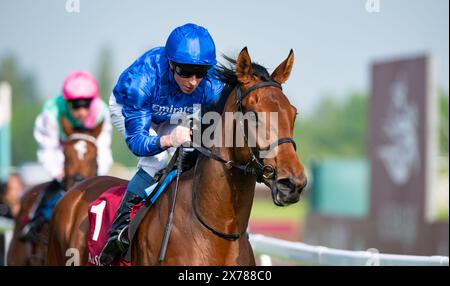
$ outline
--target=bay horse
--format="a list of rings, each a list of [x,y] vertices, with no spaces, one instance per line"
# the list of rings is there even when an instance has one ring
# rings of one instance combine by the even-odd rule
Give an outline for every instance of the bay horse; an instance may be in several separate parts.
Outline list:
[[[81,180],[95,176],[97,172],[97,152],[96,139],[101,133],[103,122],[93,129],[80,132],[72,128],[68,121],[62,116],[61,123],[62,128],[68,139],[64,144],[63,149],[64,159],[64,173],[63,184],[66,190]],[[36,243],[19,241],[19,238],[24,228],[33,209],[37,207],[37,202],[42,196],[44,191],[53,182],[46,182],[33,187],[22,197],[20,210],[15,219],[15,226],[7,257],[7,266],[40,266],[44,264],[48,240],[49,223],[45,222],[38,232],[38,239]],[[80,145],[82,150],[85,154],[79,154],[80,150]]]
[[[272,189],[272,201],[279,206],[286,206],[297,202],[307,182],[304,168],[298,157],[292,137],[296,115],[296,111],[282,91],[281,86],[289,77],[294,61],[294,55],[292,50],[287,58],[269,75],[265,67],[252,63],[246,47],[240,53],[237,59],[231,62],[231,68],[221,66],[218,70],[219,78],[227,84],[219,105],[223,119],[225,112],[252,111],[267,113],[277,112],[280,139],[270,144],[274,147],[275,157],[260,159],[258,153],[269,145],[258,142],[256,147],[250,149],[246,144],[242,147],[226,147],[214,146],[210,149],[204,148],[197,160],[194,167],[180,176],[178,196],[174,211],[172,232],[169,239],[165,260],[158,262],[159,254],[175,184],[171,184],[144,216],[137,230],[131,246],[131,265],[255,265],[255,258],[246,232],[248,225],[254,194],[257,174],[263,174],[258,178]],[[79,265],[86,265],[88,258],[86,245],[89,231],[88,206],[105,191],[112,187],[126,183],[126,181],[113,177],[103,176],[89,179],[73,187],[59,203],[56,207],[52,219],[46,265],[66,265],[66,252],[70,249],[79,251]],[[222,134],[231,131],[222,127]]]

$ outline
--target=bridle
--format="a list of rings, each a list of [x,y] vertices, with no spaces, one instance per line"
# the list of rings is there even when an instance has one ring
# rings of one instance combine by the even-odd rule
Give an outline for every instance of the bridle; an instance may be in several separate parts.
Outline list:
[[[258,183],[264,180],[272,180],[272,197],[276,196],[276,187],[274,181],[276,181],[276,169],[270,164],[263,164],[260,159],[256,156],[251,147],[248,146],[248,139],[244,131],[244,122],[242,118],[239,118],[238,123],[240,127],[250,155],[250,160],[245,164],[240,164],[231,160],[226,160],[208,149],[200,146],[193,147],[198,151],[205,156],[211,159],[224,163],[227,169],[235,168],[241,171],[245,174],[249,174],[255,176]],[[242,233],[236,234],[226,234],[219,231],[208,225],[201,216],[196,205],[196,196],[197,198],[195,183],[196,174],[198,160],[197,160],[194,171],[193,190],[192,202],[195,214],[201,224],[216,235],[228,240],[237,240],[246,232],[245,228]],[[236,105],[239,112],[243,113],[243,109],[242,102],[246,96],[257,89],[267,87],[276,87],[282,90],[282,86],[278,82],[272,81],[265,81],[256,83],[244,91],[241,90],[241,83],[236,88]],[[292,143],[295,150],[296,150],[296,143],[292,137],[283,137],[270,144],[269,147],[263,150],[270,150],[284,143]],[[258,153],[263,149],[259,148]],[[248,111],[256,113],[254,111]]]
[[[272,165],[268,164],[263,164],[260,160],[254,153],[251,147],[248,147],[249,152],[251,160],[245,165],[250,165],[253,161],[255,165],[251,167],[254,171],[251,173],[255,175],[258,182],[262,182],[261,177],[267,180],[272,179],[276,177],[276,170]],[[247,96],[253,91],[259,88],[268,87],[276,87],[282,90],[282,86],[278,82],[272,81],[265,82],[259,82],[249,88],[242,93],[240,84],[236,90],[236,103],[239,112],[243,113],[242,100]],[[269,145],[270,146],[264,150],[270,150],[279,145],[286,143],[292,143],[296,151],[296,143],[292,137],[285,137],[278,139],[274,142]],[[244,131],[244,124],[243,120],[239,120],[239,125],[243,134],[245,143],[248,145],[248,139]],[[256,111],[250,111],[252,112],[256,115]]]
[[[262,182],[262,179],[268,180],[276,178],[276,169],[270,164],[263,164],[260,159],[256,156],[251,147],[247,147],[250,155],[250,161],[245,164],[240,164],[231,160],[226,160],[210,151],[210,150],[203,147],[193,147],[207,157],[223,163],[228,169],[235,168],[245,173],[256,177],[257,182]],[[259,82],[242,92],[240,83],[236,89],[236,103],[238,111],[239,112],[243,113],[243,109],[242,102],[246,96],[247,96],[253,91],[259,88],[268,87],[276,87],[282,90],[282,88],[280,84],[274,81],[267,81],[265,82]],[[284,137],[278,139],[266,148],[258,150],[258,154],[262,150],[271,150],[277,146],[286,143],[292,143],[296,151],[296,143],[292,137]],[[238,123],[241,129],[244,139],[245,144],[248,146],[248,139],[244,131],[244,121],[239,117]],[[256,115],[256,111],[247,111],[252,112]]]

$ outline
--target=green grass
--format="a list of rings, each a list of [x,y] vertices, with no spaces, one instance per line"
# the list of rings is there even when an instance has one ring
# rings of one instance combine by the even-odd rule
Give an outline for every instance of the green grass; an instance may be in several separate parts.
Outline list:
[[[449,220],[449,212],[448,208],[441,208],[439,209],[438,209],[435,220],[437,221],[435,222],[448,222]]]
[[[279,207],[274,204],[271,199],[255,199],[253,205],[251,214],[250,219],[272,219],[276,220],[278,219],[293,220],[297,220],[304,221],[308,210],[308,202],[304,200],[292,205],[285,207]]]

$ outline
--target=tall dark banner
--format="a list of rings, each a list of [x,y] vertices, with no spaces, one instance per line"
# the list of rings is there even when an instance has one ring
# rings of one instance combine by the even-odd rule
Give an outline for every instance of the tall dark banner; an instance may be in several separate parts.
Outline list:
[[[362,250],[375,247],[381,253],[420,255],[449,255],[449,222],[434,222],[432,212],[434,203],[431,195],[437,186],[437,138],[438,122],[437,95],[434,89],[432,61],[427,55],[413,58],[394,59],[373,64],[371,70],[371,87],[368,142],[369,164],[368,201],[369,209],[366,215],[357,217],[349,217],[336,212],[313,211],[308,217],[303,235],[304,240],[308,243],[354,250]],[[320,186],[315,190],[320,194],[319,198],[342,196],[342,190],[333,187],[333,180],[324,191]],[[345,178],[350,188],[358,181],[347,174]],[[342,207],[357,208],[350,201]],[[359,184],[356,192],[364,192],[363,184]],[[334,204],[341,203],[335,199]]]
[[[437,101],[431,80],[432,68],[431,59],[426,56],[408,59],[396,60],[374,64],[372,68],[372,93],[370,101],[370,127],[369,150],[371,173],[370,177],[372,234],[369,240],[369,244],[375,246],[384,252],[394,252],[422,254],[434,254],[425,245],[431,245],[432,236],[427,221],[426,205],[430,203],[430,193],[433,186],[437,155],[436,135],[437,127]]]

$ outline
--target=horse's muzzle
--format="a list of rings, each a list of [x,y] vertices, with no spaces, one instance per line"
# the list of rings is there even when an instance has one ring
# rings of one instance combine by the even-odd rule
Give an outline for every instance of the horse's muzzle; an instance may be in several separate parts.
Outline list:
[[[288,177],[286,178],[282,178],[275,181],[272,185],[272,197],[275,204],[279,206],[286,206],[295,203],[299,201],[301,192],[303,191],[307,184],[306,176],[303,180],[295,180],[294,178]]]

